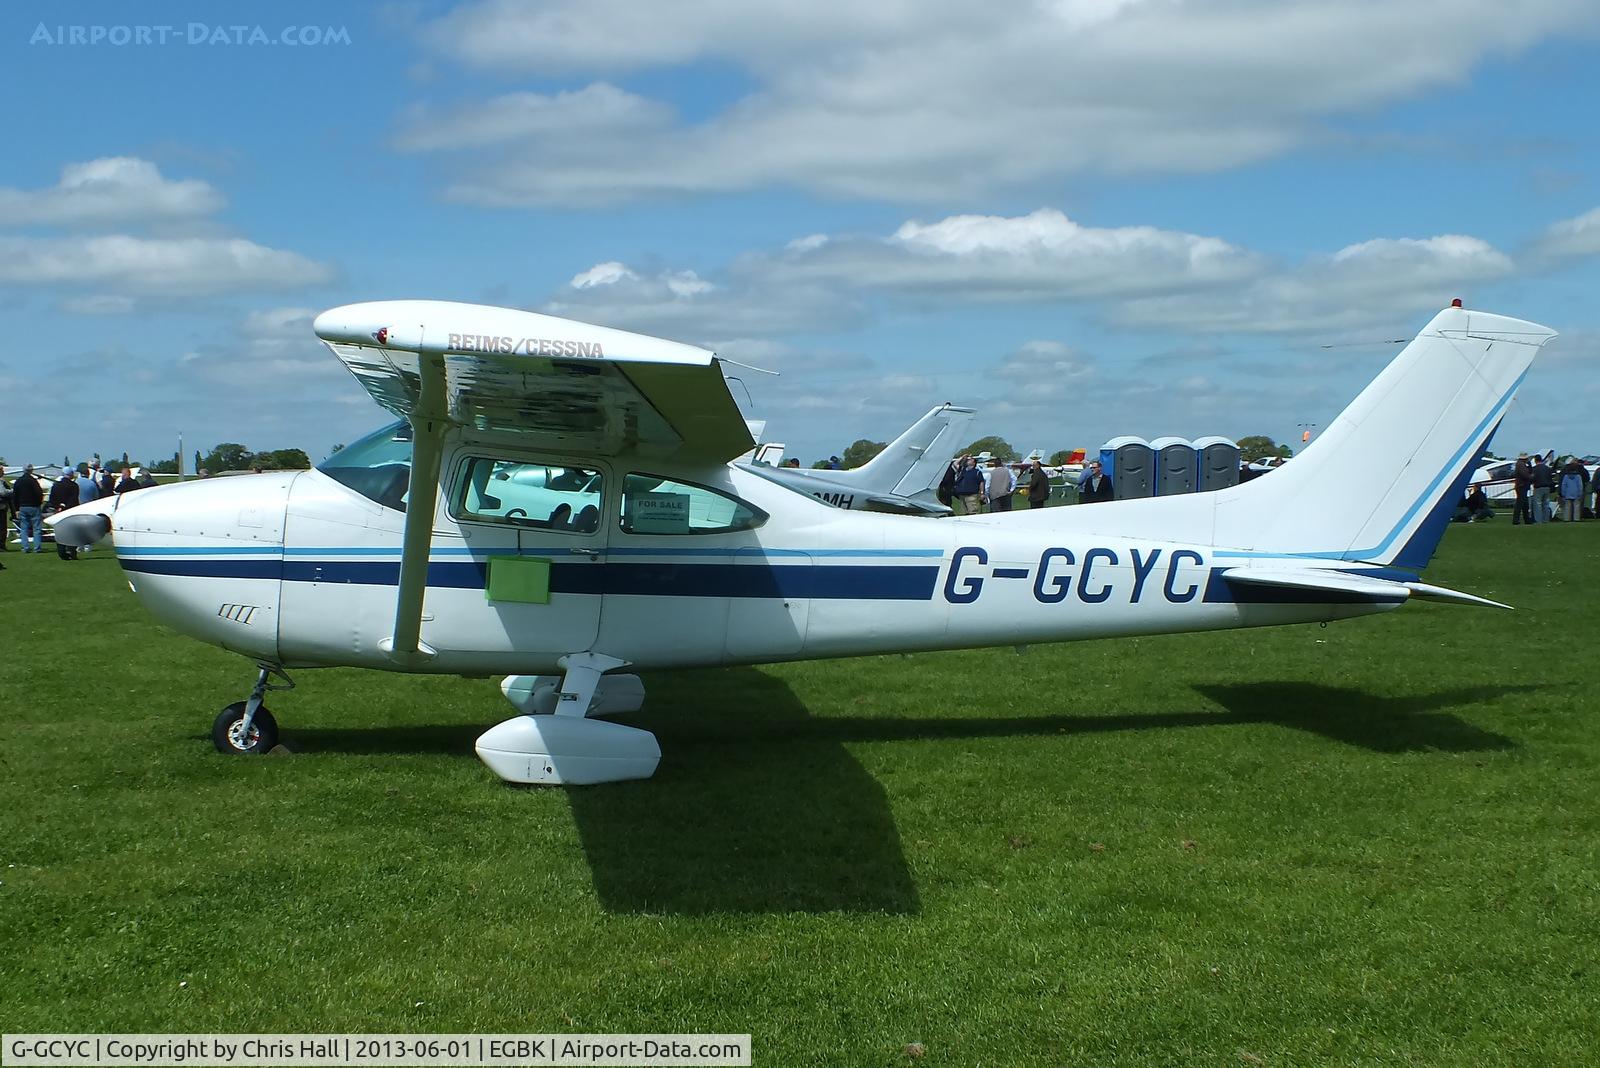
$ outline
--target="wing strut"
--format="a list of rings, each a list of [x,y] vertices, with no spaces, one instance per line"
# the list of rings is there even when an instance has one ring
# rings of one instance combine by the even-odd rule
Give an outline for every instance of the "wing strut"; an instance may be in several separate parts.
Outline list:
[[[448,427],[443,356],[424,352],[419,355],[420,390],[417,403],[407,417],[413,430],[413,449],[409,491],[403,537],[393,635],[380,643],[380,648],[400,664],[417,664],[431,658],[436,651],[420,641],[420,628],[426,588],[434,518],[438,494],[443,439]]]

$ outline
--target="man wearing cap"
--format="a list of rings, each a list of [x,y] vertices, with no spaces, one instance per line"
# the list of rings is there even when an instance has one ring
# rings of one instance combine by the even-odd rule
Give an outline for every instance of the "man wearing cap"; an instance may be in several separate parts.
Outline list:
[[[991,512],[1011,511],[1012,497],[1016,489],[1017,481],[1010,468],[997,458],[991,458],[989,467],[985,480],[984,491],[988,498]]]
[[[33,464],[27,464],[22,475],[16,480],[12,487],[13,503],[17,513],[17,523],[24,553],[38,552],[42,547],[42,511],[44,500],[44,491],[34,474]]]

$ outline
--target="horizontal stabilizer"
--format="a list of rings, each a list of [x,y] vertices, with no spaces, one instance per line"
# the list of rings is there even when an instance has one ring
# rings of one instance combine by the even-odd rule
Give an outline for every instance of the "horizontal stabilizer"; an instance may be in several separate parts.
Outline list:
[[[1419,582],[1404,583],[1414,598],[1505,609],[1510,610],[1512,606],[1488,599],[1438,586]]]
[[[1222,578],[1229,583],[1298,590],[1318,591],[1341,596],[1353,595],[1383,599],[1404,600],[1409,596],[1409,590],[1404,584],[1337,571],[1317,569],[1280,569],[1230,568],[1222,572]]]
[[[902,496],[870,496],[867,510],[881,513],[923,516],[941,516],[950,514],[951,509],[935,501],[924,501],[920,497]]]
[[[1301,569],[1229,568],[1220,575],[1226,582],[1255,586],[1321,592],[1340,597],[1357,596],[1388,600],[1400,600],[1412,598],[1508,609],[1508,605],[1446,588],[1414,581],[1399,582],[1377,577],[1323,569]]]

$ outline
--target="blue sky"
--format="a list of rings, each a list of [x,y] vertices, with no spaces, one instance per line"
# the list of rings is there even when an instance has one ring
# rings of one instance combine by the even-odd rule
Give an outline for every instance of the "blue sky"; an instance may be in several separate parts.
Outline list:
[[[1182,2],[1178,0],[693,2],[649,6],[616,0],[457,4],[11,4],[0,15],[0,50],[10,106],[0,113],[0,301],[13,343],[0,356],[0,388],[14,400],[0,426],[0,453],[13,463],[127,451],[144,460],[227,441],[320,454],[378,424],[383,415],[309,332],[316,311],[353,300],[423,297],[516,305],[707,345],[782,376],[745,376],[752,414],[807,462],[865,437],[884,441],[936,401],[976,405],[975,433],[999,433],[1021,449],[1093,446],[1113,435],[1296,434],[1300,423],[1324,424],[1448,300],[1546,323],[1565,335],[1540,359],[1496,446],[1600,452],[1591,414],[1600,404],[1600,124],[1595,118],[1600,10],[1591,2]]]

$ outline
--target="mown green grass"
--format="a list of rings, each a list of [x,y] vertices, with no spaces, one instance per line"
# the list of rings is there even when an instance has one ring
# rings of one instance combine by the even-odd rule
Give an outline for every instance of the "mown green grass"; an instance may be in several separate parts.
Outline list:
[[[103,551],[74,564],[11,554],[0,580],[0,1023],[6,1031],[751,1031],[757,1064],[900,1064],[911,1041],[925,1044],[924,1064],[1594,1064],[1600,1044],[1600,755],[1594,571],[1600,524],[1521,529],[1495,523],[1452,528],[1428,579],[1516,604],[1516,613],[1427,605],[1341,625],[971,652],[650,675],[648,708],[630,721],[657,732],[665,757],[654,781],[569,791],[505,787],[471,755],[473,737],[508,714],[492,683],[332,670],[299,674],[300,689],[272,701],[294,756],[220,758],[208,740],[212,715],[248,690],[250,664],[153,625]]]

